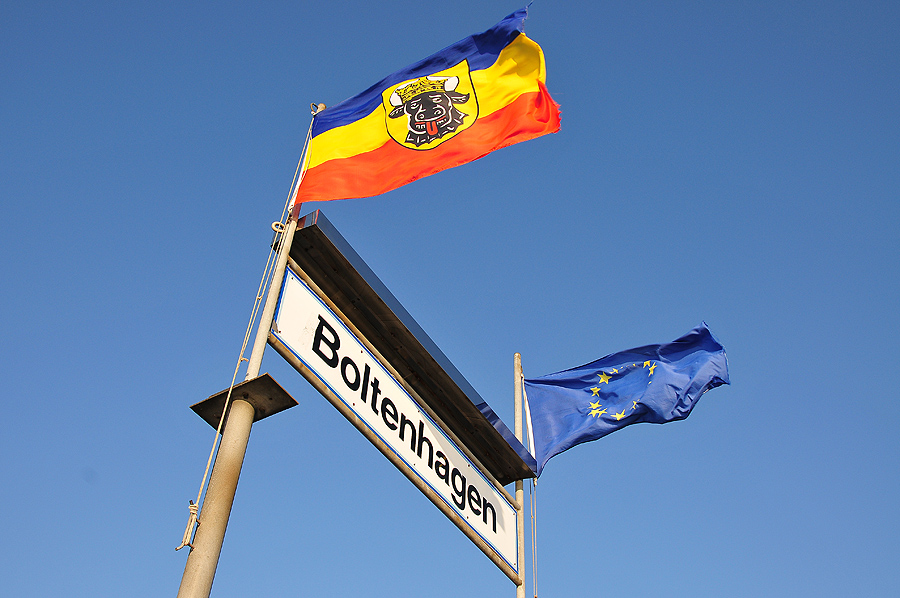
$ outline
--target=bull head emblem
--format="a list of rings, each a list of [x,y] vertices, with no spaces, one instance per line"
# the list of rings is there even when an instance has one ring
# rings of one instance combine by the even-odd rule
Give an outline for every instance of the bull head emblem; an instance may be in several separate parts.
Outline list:
[[[430,76],[420,78],[396,88],[390,96],[390,103],[393,108],[389,113],[389,118],[398,118],[404,115],[408,117],[408,131],[405,141],[418,147],[455,131],[460,126],[467,115],[453,105],[467,102],[470,94],[455,92],[459,82],[459,77],[436,77]]]

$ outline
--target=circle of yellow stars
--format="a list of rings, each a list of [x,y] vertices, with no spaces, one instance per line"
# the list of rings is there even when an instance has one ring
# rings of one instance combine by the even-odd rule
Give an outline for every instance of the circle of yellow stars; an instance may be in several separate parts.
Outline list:
[[[597,386],[590,388],[592,395],[599,397],[599,393],[601,389],[600,384],[608,384],[611,376],[619,373],[618,368],[613,368],[608,375],[605,371],[597,374],[600,379]],[[593,417],[599,417],[607,413],[607,409],[603,408],[599,401],[595,402],[591,401],[589,414]],[[657,365],[648,360],[643,363],[643,368],[649,368],[648,377],[652,377],[653,372]],[[610,415],[619,421],[626,416],[626,409],[624,408],[619,412]],[[632,401],[631,411],[635,411],[640,401]],[[631,367],[637,367],[637,363],[633,363]],[[653,382],[651,380],[648,384]]]

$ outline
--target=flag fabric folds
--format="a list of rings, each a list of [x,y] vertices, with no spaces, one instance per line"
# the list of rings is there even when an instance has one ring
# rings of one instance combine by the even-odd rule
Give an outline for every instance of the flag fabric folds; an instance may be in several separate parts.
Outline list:
[[[725,350],[704,323],[669,344],[645,346],[610,355],[582,366],[525,381],[526,398],[530,409],[531,431],[538,476],[550,458],[576,445],[600,438],[627,425],[643,422],[662,423],[687,418],[702,393],[729,382]]]
[[[559,109],[545,88],[545,64],[541,48],[522,33],[527,11],[523,7],[484,33],[473,35],[417,63],[392,74],[360,94],[317,113],[313,122],[305,174],[296,192],[295,203],[365,197],[380,194],[439,171],[469,162],[500,148],[559,130]]]

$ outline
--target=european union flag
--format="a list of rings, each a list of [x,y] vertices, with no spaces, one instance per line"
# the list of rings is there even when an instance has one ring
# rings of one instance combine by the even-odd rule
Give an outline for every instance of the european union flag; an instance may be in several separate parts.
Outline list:
[[[662,423],[686,418],[701,395],[708,390],[729,382],[725,350],[704,323],[669,344],[645,346],[610,355],[583,366],[524,381],[531,421],[531,431],[539,475],[550,458],[578,444],[598,439],[625,426],[639,422]]]

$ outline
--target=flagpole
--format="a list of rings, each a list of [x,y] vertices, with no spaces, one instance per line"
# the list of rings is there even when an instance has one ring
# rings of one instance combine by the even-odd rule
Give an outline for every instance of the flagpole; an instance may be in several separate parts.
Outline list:
[[[248,401],[237,398],[232,400],[200,515],[200,520],[186,564],[177,598],[208,598],[210,593],[235,495],[241,469],[255,415],[255,407]],[[289,217],[271,281],[249,361],[245,381],[258,376],[274,314],[297,222],[295,218]]]
[[[517,510],[516,519],[518,551],[519,557],[518,562],[520,569],[523,573],[520,577],[522,583],[516,586],[516,598],[525,598],[525,580],[523,563],[524,559],[524,491],[523,479],[515,481],[515,498],[519,506]],[[521,442],[523,441],[523,423],[522,412],[523,406],[522,395],[522,369],[520,353],[515,353],[514,358],[514,425],[516,438]]]
[[[281,248],[270,285],[249,361],[245,381],[258,376],[262,360],[275,311],[280,290],[284,277],[292,242],[297,226],[297,218],[289,215],[289,220],[285,231],[283,235]],[[290,214],[294,212],[292,207]]]

